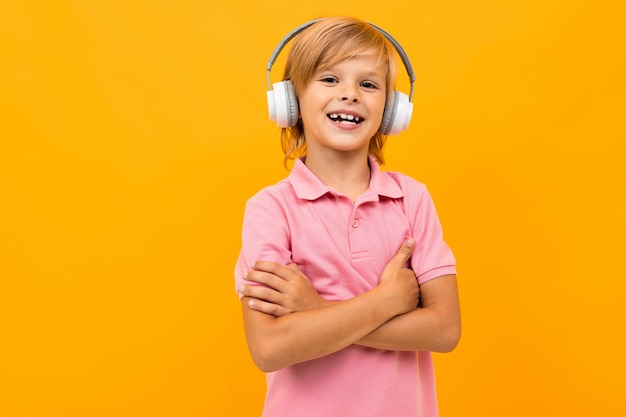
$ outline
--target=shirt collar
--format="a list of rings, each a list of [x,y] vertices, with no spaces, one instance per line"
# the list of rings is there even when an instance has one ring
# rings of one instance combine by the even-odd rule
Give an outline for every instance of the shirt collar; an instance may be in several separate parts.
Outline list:
[[[330,187],[322,182],[316,175],[312,173],[304,163],[302,158],[297,158],[289,176],[289,181],[292,185],[298,198],[308,200],[315,200],[327,193],[332,191]],[[392,198],[400,198],[404,196],[403,191],[396,182],[387,172],[381,171],[379,163],[370,154],[368,157],[371,174],[370,186],[366,194],[370,194]]]

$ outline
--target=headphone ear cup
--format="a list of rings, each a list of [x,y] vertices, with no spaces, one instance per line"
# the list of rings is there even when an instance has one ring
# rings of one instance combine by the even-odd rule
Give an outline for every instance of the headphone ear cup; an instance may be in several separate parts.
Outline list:
[[[390,130],[393,123],[394,115],[396,111],[398,98],[397,95],[398,93],[394,90],[385,105],[384,111],[381,124],[379,130],[380,133],[384,135],[388,135]]]
[[[413,103],[409,101],[408,95],[394,90],[390,98],[386,104],[379,132],[384,135],[395,135],[407,129],[413,112]]]
[[[285,128],[293,126],[297,123],[299,112],[297,99],[293,85],[291,81],[287,80],[273,84],[273,90],[267,91],[268,107],[270,120],[275,121],[278,127]]]

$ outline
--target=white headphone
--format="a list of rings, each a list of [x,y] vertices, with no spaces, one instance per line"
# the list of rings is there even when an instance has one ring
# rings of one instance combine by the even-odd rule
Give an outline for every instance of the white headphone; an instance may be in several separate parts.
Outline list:
[[[278,127],[285,128],[293,126],[297,123],[299,112],[297,98],[291,80],[274,83],[271,90],[270,74],[271,69],[279,54],[288,42],[299,33],[321,19],[315,19],[299,26],[286,35],[273,52],[267,65],[267,96],[270,120],[275,121]],[[402,60],[410,80],[410,96],[394,90],[385,104],[385,108],[379,132],[385,135],[395,135],[407,129],[413,112],[413,105],[412,100],[414,88],[415,75],[407,55],[399,43],[388,33],[376,25],[369,23],[392,43]]]

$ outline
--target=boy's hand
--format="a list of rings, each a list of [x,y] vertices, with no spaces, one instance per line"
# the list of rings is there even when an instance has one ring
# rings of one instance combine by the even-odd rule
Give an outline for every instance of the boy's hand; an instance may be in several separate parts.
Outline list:
[[[245,285],[238,290],[242,296],[250,297],[248,305],[251,309],[278,317],[294,312],[318,308],[328,304],[318,293],[306,275],[293,263],[286,266],[274,262],[264,261],[259,261],[254,264],[254,269],[248,272],[245,279],[263,285]]]
[[[248,305],[251,309],[278,317],[295,312],[308,310],[322,307],[333,303],[323,299],[318,293],[309,279],[294,263],[285,266],[278,263],[266,261],[258,261],[244,279],[263,285],[245,285],[238,290],[242,297],[250,297]],[[413,271],[405,266],[412,255],[414,247],[414,241],[410,238],[401,247],[396,255],[388,263],[379,277],[379,286],[391,291],[394,305],[398,310],[398,315],[415,309],[419,301],[419,286]]]
[[[393,293],[394,304],[398,309],[398,314],[402,314],[413,310],[418,307],[419,299],[419,285],[413,270],[405,267],[413,253],[415,242],[413,239],[407,239],[403,244],[396,255],[389,261],[383,270],[379,278],[379,287],[384,287]]]

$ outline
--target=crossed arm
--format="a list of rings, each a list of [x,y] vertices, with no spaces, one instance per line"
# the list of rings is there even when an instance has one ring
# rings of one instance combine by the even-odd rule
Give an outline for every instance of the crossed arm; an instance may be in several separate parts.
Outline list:
[[[294,264],[286,266],[271,262],[258,261],[247,274],[246,279],[264,285],[240,287],[245,331],[252,358],[260,369],[266,372],[274,371],[288,365],[328,355],[353,344],[388,350],[424,350],[446,352],[455,348],[460,336],[460,313],[455,275],[447,275],[431,280],[419,287],[413,271],[404,267],[413,252],[412,240],[408,240],[386,266],[380,276],[378,285],[372,289],[343,302],[329,302],[319,295],[307,277]]]

